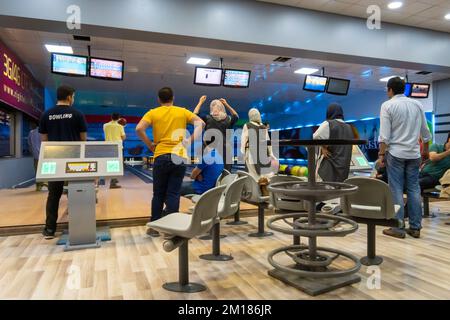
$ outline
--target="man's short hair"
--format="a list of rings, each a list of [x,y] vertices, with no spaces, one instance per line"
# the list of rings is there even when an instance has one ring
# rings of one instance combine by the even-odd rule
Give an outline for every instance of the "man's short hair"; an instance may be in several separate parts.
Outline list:
[[[66,85],[61,85],[63,86],[59,86],[57,90],[57,100],[60,101],[64,101],[66,100],[75,93],[75,89],[71,87]]]
[[[394,94],[394,95],[403,94],[404,94],[405,90],[405,81],[403,80],[399,77],[394,77],[390,79],[389,79],[387,84],[387,88],[392,90]]]
[[[112,119],[112,120],[116,121],[120,119],[120,114],[118,113],[112,113],[111,117]]]
[[[173,101],[174,97],[173,90],[169,87],[164,87],[159,90],[158,95],[159,99],[161,103],[168,103]]]
[[[448,133],[447,142],[449,142],[450,138],[450,132]]]

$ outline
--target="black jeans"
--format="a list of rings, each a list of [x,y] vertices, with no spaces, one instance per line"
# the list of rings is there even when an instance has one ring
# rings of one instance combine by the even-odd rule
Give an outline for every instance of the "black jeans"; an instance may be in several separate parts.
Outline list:
[[[420,173],[419,178],[419,183],[422,191],[425,189],[430,189],[440,184],[439,179],[438,179],[434,177],[429,174],[425,173]]]
[[[181,185],[186,171],[186,167],[184,163],[178,164],[172,162],[172,157],[176,158],[177,156],[169,154],[164,154],[156,158],[153,165],[153,188],[152,211],[151,222],[161,218],[164,205],[165,203],[165,213],[169,214],[179,211]]]
[[[55,232],[57,223],[59,206],[60,199],[63,193],[64,181],[58,181],[54,182],[48,182],[48,191],[49,191],[47,200],[46,209],[46,229],[50,231]]]

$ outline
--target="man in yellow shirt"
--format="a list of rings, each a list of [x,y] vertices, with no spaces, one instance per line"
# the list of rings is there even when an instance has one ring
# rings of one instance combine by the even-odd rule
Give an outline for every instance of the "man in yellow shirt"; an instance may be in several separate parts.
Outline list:
[[[105,137],[105,141],[120,142],[124,141],[126,139],[126,135],[124,130],[124,126],[118,123],[120,116],[118,113],[113,113],[111,117],[112,119],[111,121],[105,124],[104,124],[103,128]],[[118,180],[114,178],[110,180],[110,188],[113,189],[122,188],[120,187],[122,186],[118,185]]]
[[[185,164],[188,156],[186,146],[201,137],[202,130],[206,124],[199,117],[187,109],[178,107],[173,105],[174,99],[173,92],[171,88],[166,87],[159,90],[158,95],[158,101],[161,106],[147,112],[136,127],[137,134],[141,139],[154,154],[153,175],[153,193],[151,222],[161,218],[165,203],[165,213],[169,214],[179,211],[180,195],[181,185],[185,174],[186,168]],[[186,139],[186,130],[188,123],[194,125],[194,132],[190,139]],[[153,135],[154,141],[150,140],[146,133],[147,128],[151,126],[153,129]],[[147,234],[155,237],[159,236],[158,231],[148,228]]]

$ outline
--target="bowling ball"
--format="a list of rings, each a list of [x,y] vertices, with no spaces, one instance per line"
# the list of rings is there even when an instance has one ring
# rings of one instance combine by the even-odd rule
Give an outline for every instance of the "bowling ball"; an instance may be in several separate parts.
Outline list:
[[[288,166],[286,165],[280,165],[279,169],[279,173],[283,173],[281,174],[285,173],[285,171]]]
[[[123,126],[125,126],[127,124],[127,120],[124,118],[120,118],[118,121],[119,124]]]
[[[291,171],[291,175],[297,176],[301,168],[300,166],[294,166]]]
[[[292,166],[291,168],[291,166],[287,166],[284,173],[287,175],[290,175],[291,173]]]
[[[300,175],[298,176],[307,177],[308,175],[308,168],[306,167],[302,167],[300,171]]]

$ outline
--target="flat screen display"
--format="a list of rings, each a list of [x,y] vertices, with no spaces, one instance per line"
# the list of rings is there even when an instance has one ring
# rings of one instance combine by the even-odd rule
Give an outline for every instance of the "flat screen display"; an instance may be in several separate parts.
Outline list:
[[[13,136],[13,130],[11,124],[11,115],[8,113],[0,109],[0,157],[9,156],[13,155],[12,154]]]
[[[77,173],[93,173],[97,172],[97,162],[68,162],[66,165],[66,173],[76,174]]]
[[[431,85],[427,84],[413,83],[412,85],[410,98],[428,98],[430,86]]]
[[[408,97],[412,96],[411,95],[412,88],[412,84],[410,83],[405,83],[405,88],[404,95]]]
[[[81,146],[79,145],[62,145],[60,146],[45,146],[44,149],[44,159],[73,159],[80,158],[81,156]]]
[[[218,68],[212,68],[196,67],[195,72],[194,84],[200,85],[213,86],[220,86],[222,82],[222,76],[223,70]]]
[[[331,94],[340,95],[347,95],[348,93],[349,88],[350,84],[350,80],[345,79],[333,78],[330,77],[328,81],[327,92],[327,93]]]
[[[328,79],[327,77],[317,76],[307,75],[305,78],[303,89],[308,91],[319,92],[325,92],[327,84]]]
[[[88,159],[97,158],[118,158],[119,156],[118,146],[116,145],[85,145],[85,158],[90,158]]]
[[[241,70],[236,70],[226,69],[224,72],[224,78],[223,85],[226,87],[243,88],[247,88],[249,87],[250,77],[251,71]]]
[[[66,54],[52,53],[51,60],[51,69],[53,73],[72,76],[87,76],[88,70],[88,59],[86,56],[82,56],[70,55]]]
[[[120,60],[114,60],[98,58],[90,57],[90,76],[96,78],[111,80],[123,80],[124,66],[124,62]]]

